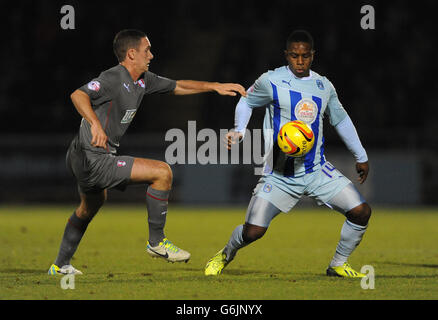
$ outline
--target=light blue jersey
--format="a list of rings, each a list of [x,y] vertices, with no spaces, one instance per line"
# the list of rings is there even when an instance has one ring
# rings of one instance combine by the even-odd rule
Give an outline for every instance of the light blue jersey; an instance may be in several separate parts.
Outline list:
[[[335,126],[346,117],[347,113],[340,102],[335,89],[331,82],[325,77],[321,76],[315,72],[311,71],[309,77],[297,79],[287,65],[262,74],[248,91],[247,97],[242,97],[250,108],[267,107],[264,121],[265,159],[264,174],[275,173],[287,177],[299,177],[317,170],[326,162],[324,154],[323,119],[325,114],[329,116],[330,125]],[[313,148],[304,158],[292,158],[285,155],[279,148],[277,144],[277,136],[280,129],[284,124],[293,120],[302,120],[311,126],[315,136],[315,143]]]

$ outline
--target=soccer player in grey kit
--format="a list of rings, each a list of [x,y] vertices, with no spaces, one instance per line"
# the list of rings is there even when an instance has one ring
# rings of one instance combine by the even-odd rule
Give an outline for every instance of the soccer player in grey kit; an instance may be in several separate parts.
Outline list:
[[[48,274],[82,274],[70,262],[89,223],[104,203],[107,196],[107,189],[113,188],[124,190],[128,184],[147,184],[146,200],[148,214],[149,238],[145,250],[153,257],[163,258],[171,262],[187,262],[190,258],[190,253],[177,247],[165,237],[164,232],[169,195],[172,183],[172,171],[168,164],[161,161],[117,155],[117,148],[121,139],[136,114],[144,95],[158,93],[173,93],[177,95],[184,95],[215,91],[222,95],[236,96],[238,92],[246,97],[246,90],[240,84],[184,80],[176,81],[159,76],[149,71],[149,65],[153,57],[150,40],[143,32],[136,30],[122,30],[115,37],[113,44],[114,53],[119,61],[118,65],[103,72],[97,77],[71,94],[71,99],[75,107],[82,117],[79,133],[72,141],[67,153],[67,165],[76,178],[81,201],[79,205],[67,222],[57,258],[49,269]]]

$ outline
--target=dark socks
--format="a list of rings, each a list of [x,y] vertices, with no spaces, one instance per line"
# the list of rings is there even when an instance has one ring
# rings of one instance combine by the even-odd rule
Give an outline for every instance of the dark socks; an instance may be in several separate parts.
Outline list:
[[[166,220],[168,203],[168,199],[170,190],[164,191],[158,190],[148,187],[146,197],[146,202],[148,213],[149,237],[149,244],[153,247],[158,245],[165,237],[164,232],[164,228]]]
[[[59,267],[70,264],[70,261],[74,254],[86,230],[90,220],[84,220],[77,217],[75,211],[67,222],[58,255],[54,263],[56,265]]]

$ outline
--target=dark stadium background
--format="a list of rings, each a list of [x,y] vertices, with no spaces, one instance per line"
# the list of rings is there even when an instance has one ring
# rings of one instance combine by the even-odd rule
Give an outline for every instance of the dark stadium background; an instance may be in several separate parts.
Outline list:
[[[74,181],[65,168],[64,155],[70,140],[77,131],[80,119],[68,98],[71,92],[117,62],[112,52],[112,38],[120,29],[137,28],[147,33],[152,44],[153,60],[149,70],[169,78],[232,82],[248,87],[265,71],[285,64],[283,53],[286,36],[296,28],[305,28],[314,35],[316,52],[313,70],[326,76],[334,83],[341,101],[353,120],[370,157],[371,175],[367,186],[361,187],[372,203],[391,205],[438,205],[438,167],[435,160],[438,154],[438,115],[435,96],[438,89],[436,55],[436,17],[438,6],[432,1],[272,1],[137,1],[133,2],[81,1],[21,1],[2,3],[0,13],[2,27],[0,93],[0,199],[1,203],[73,202],[78,199]],[[187,120],[197,120],[197,128],[228,129],[233,127],[235,98],[209,94],[185,97],[161,96],[147,96],[122,142],[121,153],[164,160],[164,152],[169,143],[164,141],[165,132],[173,127],[187,130]],[[175,203],[204,204],[246,204],[257,179],[250,165],[218,166],[195,166],[173,165],[175,183],[172,196]],[[348,177],[355,178],[352,158],[332,128],[325,126],[327,154],[332,155],[338,168],[349,168]],[[373,4],[376,14],[375,30],[362,30],[360,7]],[[61,7],[68,4],[75,8],[75,30],[64,30],[60,27]],[[133,187],[124,193],[114,192],[110,201],[140,201],[143,188]],[[260,128],[264,111],[256,110],[248,128]]]

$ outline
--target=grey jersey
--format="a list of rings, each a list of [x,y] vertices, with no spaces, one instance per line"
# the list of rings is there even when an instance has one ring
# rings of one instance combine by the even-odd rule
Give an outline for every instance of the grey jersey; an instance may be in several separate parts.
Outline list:
[[[92,107],[98,118],[108,138],[108,150],[99,147],[95,147],[91,145],[92,138],[90,124],[83,118],[81,122],[79,133],[79,141],[82,147],[86,149],[101,153],[116,153],[120,140],[128,128],[136,113],[145,94],[162,93],[172,92],[176,86],[176,81],[158,76],[151,72],[145,72],[143,77],[134,82],[126,68],[120,64],[103,72],[96,78],[78,89],[83,91],[89,95]]]

